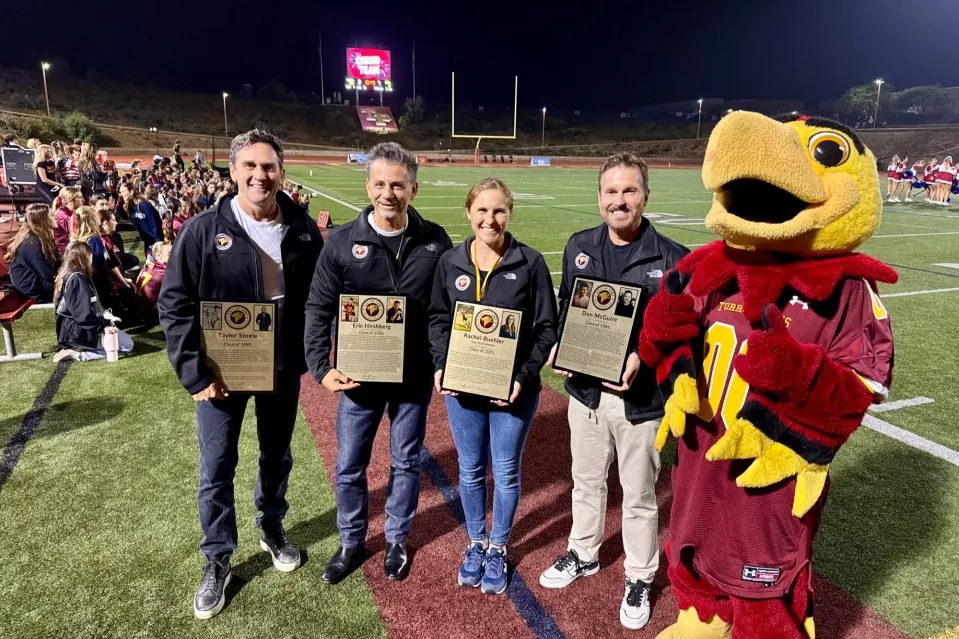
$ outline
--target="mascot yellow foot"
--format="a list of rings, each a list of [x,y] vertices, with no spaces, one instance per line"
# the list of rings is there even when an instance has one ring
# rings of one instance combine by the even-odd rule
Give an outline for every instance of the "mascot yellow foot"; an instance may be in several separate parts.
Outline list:
[[[655,639],[729,639],[731,626],[715,615],[707,622],[701,622],[694,606],[686,610],[680,610],[677,622],[662,631]]]

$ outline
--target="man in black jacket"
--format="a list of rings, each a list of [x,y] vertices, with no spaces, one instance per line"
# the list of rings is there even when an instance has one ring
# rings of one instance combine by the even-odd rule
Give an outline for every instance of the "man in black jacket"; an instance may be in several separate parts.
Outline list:
[[[559,293],[561,326],[569,305],[575,277],[634,284],[641,292],[622,378],[618,386],[582,375],[569,376],[565,385],[570,395],[568,413],[572,459],[572,523],[567,552],[541,575],[540,584],[547,588],[563,588],[581,576],[596,574],[599,568],[598,553],[605,532],[606,478],[614,453],[618,462],[620,481],[623,487],[622,526],[626,580],[619,621],[630,630],[645,627],[650,615],[649,588],[658,567],[656,481],[661,461],[653,443],[663,411],[653,372],[639,366],[638,338],[646,303],[658,289],[662,276],[689,251],[658,233],[643,215],[649,192],[646,162],[630,154],[618,154],[607,159],[599,172],[599,205],[604,224],[572,235],[564,252],[562,281]]]
[[[366,187],[372,204],[361,211],[356,219],[331,232],[316,269],[306,310],[306,355],[311,374],[331,392],[341,392],[337,417],[336,496],[340,546],[327,565],[322,580],[330,585],[339,582],[362,562],[368,522],[366,471],[375,434],[385,410],[390,418],[391,470],[386,506],[384,574],[392,580],[402,580],[410,570],[406,544],[418,500],[420,476],[419,458],[425,431],[426,412],[432,393],[432,366],[427,329],[427,313],[434,274],[440,254],[453,246],[446,232],[438,225],[423,219],[410,205],[418,190],[416,157],[395,143],[380,143],[368,153]],[[403,383],[357,383],[330,365],[331,329],[339,308],[339,295],[346,293],[406,296]]]
[[[303,346],[304,310],[312,275],[324,242],[314,221],[284,194],[277,194],[285,178],[282,144],[274,135],[255,129],[233,138],[230,156],[230,171],[239,193],[222,198],[217,206],[187,221],[178,235],[166,271],[158,302],[159,317],[167,339],[169,357],[178,378],[196,402],[200,461],[198,505],[203,536],[199,547],[207,559],[201,583],[194,597],[194,613],[200,619],[210,618],[221,611],[230,574],[229,560],[237,545],[233,479],[238,457],[237,444],[246,406],[251,396],[255,399],[260,457],[254,500],[261,547],[270,554],[275,568],[290,572],[300,565],[300,552],[286,537],[282,522],[289,506],[285,498],[292,461],[290,444],[297,410],[301,375],[306,371]],[[206,366],[200,346],[200,301],[273,302],[277,305],[275,393],[234,393]]]

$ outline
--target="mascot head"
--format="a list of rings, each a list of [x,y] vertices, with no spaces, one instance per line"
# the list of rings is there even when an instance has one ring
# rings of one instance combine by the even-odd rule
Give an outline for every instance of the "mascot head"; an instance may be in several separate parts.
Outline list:
[[[851,130],[830,120],[804,116],[778,121],[756,113],[740,111],[725,116],[713,130],[707,146],[703,168],[704,185],[713,193],[712,205],[705,221],[708,228],[719,235],[731,246],[751,250],[769,250],[807,257],[848,254],[874,233],[880,224],[882,202],[875,158]]]

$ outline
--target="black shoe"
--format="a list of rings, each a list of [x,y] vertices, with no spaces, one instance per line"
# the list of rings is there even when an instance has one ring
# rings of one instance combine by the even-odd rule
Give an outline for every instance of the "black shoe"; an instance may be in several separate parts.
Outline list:
[[[275,568],[283,572],[290,572],[296,569],[301,563],[300,552],[287,538],[281,524],[277,523],[260,529],[260,545],[262,549],[270,554]]]
[[[388,579],[397,581],[402,580],[407,576],[410,566],[410,562],[405,542],[398,543],[387,543],[384,558],[384,574]]]
[[[328,562],[321,579],[324,583],[332,585],[340,582],[362,564],[365,557],[365,549],[363,543],[353,547],[345,547],[341,545]]]
[[[231,577],[231,572],[228,558],[220,562],[208,559],[205,565],[201,582],[195,594],[193,605],[195,617],[199,619],[208,619],[217,615],[222,609],[225,603],[225,591]]]

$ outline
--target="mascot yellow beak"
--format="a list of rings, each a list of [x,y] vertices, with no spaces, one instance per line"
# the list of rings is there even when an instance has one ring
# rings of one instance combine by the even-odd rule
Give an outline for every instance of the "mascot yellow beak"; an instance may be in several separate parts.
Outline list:
[[[763,249],[810,257],[848,253],[874,233],[880,224],[882,203],[875,158],[852,131],[833,121],[801,116],[786,123],[756,113],[739,111],[725,116],[715,128],[708,142],[703,169],[704,184],[713,194],[712,206],[706,218],[706,226],[733,246],[748,249]]]

